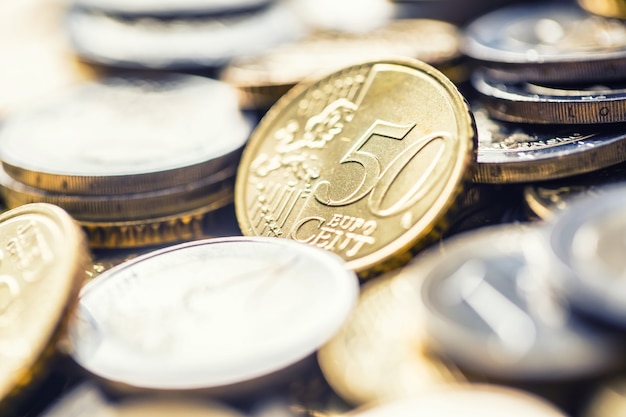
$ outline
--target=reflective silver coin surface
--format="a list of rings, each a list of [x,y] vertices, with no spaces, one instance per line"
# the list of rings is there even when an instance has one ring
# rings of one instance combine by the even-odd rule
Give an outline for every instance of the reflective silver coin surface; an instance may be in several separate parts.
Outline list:
[[[104,272],[82,289],[76,316],[70,326],[70,341],[73,347],[73,358],[89,372],[114,384],[154,390],[229,389],[253,380],[266,386],[271,375],[309,356],[335,333],[346,319],[356,301],[359,281],[341,259],[324,251],[283,239],[249,238],[242,237],[197,241],[170,247],[144,255]]]
[[[307,29],[290,7],[281,1],[258,11],[212,17],[203,16],[190,18],[159,19],[151,18],[123,18],[91,12],[76,8],[69,11],[67,18],[67,27],[72,45],[79,56],[88,61],[109,66],[127,68],[171,69],[213,67],[222,66],[235,57],[254,54],[278,44],[299,38]]]
[[[621,361],[621,350],[615,340],[595,328],[577,319],[552,291],[550,277],[558,269],[549,263],[552,258],[535,255],[546,253],[544,230],[520,225],[503,225],[459,235],[444,241],[444,254],[434,251],[419,259],[426,266],[420,295],[425,306],[426,326],[437,350],[463,368],[489,376],[504,378],[508,380],[558,380],[606,371]]]
[[[466,28],[462,49],[466,55],[479,61],[493,69],[492,76],[511,81],[573,81],[622,79],[626,63],[626,28],[621,22],[590,15],[581,9],[573,2],[546,2],[511,6],[494,11],[477,19]]]
[[[64,92],[44,103],[7,121],[0,133],[0,157],[8,174],[26,184],[43,190],[81,194],[120,194],[163,189],[202,179],[224,167],[224,159],[234,159],[249,136],[251,124],[238,109],[237,93],[225,83],[194,76],[170,75],[161,77],[125,78],[108,78],[99,83],[87,83]]]
[[[102,11],[108,13],[120,15],[161,16],[174,16],[204,14],[232,12],[243,11],[248,9],[261,7],[271,3],[273,0],[134,0],[130,1],[120,0],[74,0],[73,4],[80,7]]]
[[[586,196],[570,200],[568,209],[556,217],[551,233],[551,246],[555,254],[572,272],[564,276],[563,289],[574,306],[597,318],[626,327],[626,260],[624,256],[626,245],[624,238],[626,231],[626,186],[621,184],[597,189],[596,196]]]

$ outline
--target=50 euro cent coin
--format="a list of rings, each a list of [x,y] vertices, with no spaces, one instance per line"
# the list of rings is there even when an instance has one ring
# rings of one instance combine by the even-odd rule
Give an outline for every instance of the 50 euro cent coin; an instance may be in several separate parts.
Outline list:
[[[414,251],[436,239],[447,224],[456,202],[471,174],[472,162],[475,158],[476,136],[474,121],[466,101],[451,81],[437,70],[421,61],[406,59],[389,59],[345,67],[320,79],[299,84],[273,106],[256,129],[244,151],[237,175],[235,191],[235,205],[238,221],[244,235],[287,238],[329,250],[341,256],[351,268],[366,277],[408,262]]]

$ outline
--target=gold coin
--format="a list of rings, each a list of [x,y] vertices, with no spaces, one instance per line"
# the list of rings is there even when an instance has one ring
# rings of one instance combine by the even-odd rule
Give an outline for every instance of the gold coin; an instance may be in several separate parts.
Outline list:
[[[388,60],[347,67],[309,84],[297,85],[269,111],[256,129],[244,151],[237,175],[235,191],[235,204],[238,221],[244,235],[272,236],[292,239],[329,250],[343,257],[351,268],[364,275],[381,271],[410,259],[410,251],[436,239],[438,230],[445,227],[449,213],[471,174],[472,162],[475,158],[475,126],[467,104],[452,82],[431,66],[416,60]]]
[[[626,19],[626,1],[622,0],[578,0],[578,4],[587,11],[591,13],[607,17]]]
[[[89,257],[81,230],[69,215],[58,207],[46,204],[31,204],[3,213],[0,217],[0,317],[0,410],[4,401],[44,371],[55,350],[54,345],[66,327],[69,310],[75,305],[87,262]]]
[[[413,396],[429,390],[436,386],[459,383],[465,379],[452,365],[446,364],[429,352],[416,289],[402,276],[407,274],[393,272],[367,283],[363,289],[357,306],[340,332],[318,351],[318,361],[327,381],[340,396],[352,404],[363,404]]]

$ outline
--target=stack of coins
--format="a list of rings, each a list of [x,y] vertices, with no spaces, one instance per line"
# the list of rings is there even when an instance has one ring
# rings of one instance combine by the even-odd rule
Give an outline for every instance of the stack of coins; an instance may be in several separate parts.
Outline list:
[[[250,132],[251,124],[238,110],[235,90],[221,82],[188,75],[161,75],[150,77],[112,77],[96,82],[77,86],[28,111],[10,118],[0,133],[1,185],[5,204],[10,208],[33,202],[47,202],[63,207],[85,227],[92,247],[132,247],[167,243],[203,236],[202,225],[209,214],[232,202],[235,172],[240,152]]]

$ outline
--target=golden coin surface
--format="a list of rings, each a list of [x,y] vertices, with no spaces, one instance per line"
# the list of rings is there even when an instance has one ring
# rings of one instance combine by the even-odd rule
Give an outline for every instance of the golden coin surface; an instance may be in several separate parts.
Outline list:
[[[626,1],[622,0],[578,0],[578,4],[587,11],[591,13],[607,17],[626,19]]]
[[[417,291],[403,276],[406,272],[398,274],[397,270],[389,274],[369,282],[363,288],[357,306],[342,329],[318,351],[318,362],[327,381],[340,396],[352,404],[364,404],[413,396],[430,390],[434,387],[462,382],[464,378],[459,371],[437,359],[428,351]]]
[[[411,249],[424,245],[435,237],[437,229],[444,226],[449,212],[471,174],[476,137],[473,119],[465,101],[452,82],[431,66],[415,60],[387,60],[346,67],[315,82],[296,86],[269,111],[256,129],[244,151],[236,179],[235,202],[238,221],[244,234],[287,238],[329,250],[343,257],[350,268],[362,273],[384,270],[393,262],[407,262]]]
[[[82,232],[69,215],[58,207],[46,204],[31,204],[3,213],[0,217],[0,393],[0,410],[3,400],[32,379],[45,360],[49,359],[53,351],[53,343],[65,326],[68,310],[75,305],[79,288],[88,258]]]

